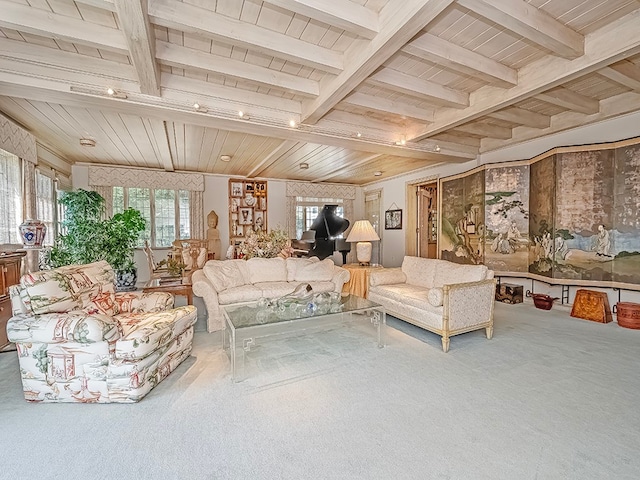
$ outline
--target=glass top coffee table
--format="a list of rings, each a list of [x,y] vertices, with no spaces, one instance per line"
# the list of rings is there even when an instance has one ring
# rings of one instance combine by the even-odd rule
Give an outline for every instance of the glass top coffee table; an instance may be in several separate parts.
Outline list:
[[[324,328],[349,322],[367,320],[376,328],[378,348],[385,346],[386,313],[384,307],[369,300],[352,295],[345,295],[333,303],[328,311],[318,310],[312,313],[308,309],[300,308],[285,309],[273,308],[256,303],[232,306],[222,308],[226,324],[224,336],[224,347],[230,357],[233,381],[237,382],[245,379],[245,354],[256,344],[256,340],[276,336],[295,336],[320,331]]]

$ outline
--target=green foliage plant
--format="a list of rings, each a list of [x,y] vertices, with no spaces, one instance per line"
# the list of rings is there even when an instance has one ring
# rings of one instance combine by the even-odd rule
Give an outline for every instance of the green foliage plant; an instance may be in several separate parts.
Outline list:
[[[56,267],[74,264],[84,264],[105,260],[117,271],[130,271],[135,270],[135,264],[133,260],[134,249],[140,234],[145,228],[146,221],[138,210],[128,209],[121,213],[117,213],[111,218],[105,220],[105,199],[96,192],[80,189],[72,192],[64,192],[59,200],[65,211],[64,220],[62,224],[62,234],[58,236],[51,252],[51,266]]]

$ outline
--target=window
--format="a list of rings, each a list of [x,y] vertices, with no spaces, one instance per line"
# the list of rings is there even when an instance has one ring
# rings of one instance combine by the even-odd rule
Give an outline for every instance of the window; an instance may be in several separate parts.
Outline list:
[[[54,180],[40,172],[40,170],[36,169],[36,213],[37,219],[41,220],[46,225],[46,233],[43,244],[46,245],[53,245],[55,239],[56,229],[56,215],[57,211],[56,207],[57,199]]]
[[[22,222],[23,218],[22,211],[22,180],[20,159],[16,156],[0,149],[0,213],[0,243],[6,243],[21,244],[22,242],[18,233],[18,227]]]
[[[296,197],[296,238],[301,238],[303,232],[309,229],[321,210],[325,204],[337,204],[336,214],[340,217],[344,217],[344,209],[342,205],[342,199],[318,198],[300,197]],[[342,234],[338,237],[341,238]]]
[[[149,241],[152,247],[161,248],[170,247],[173,241],[178,238],[190,238],[190,209],[189,192],[185,190],[113,187],[113,213],[123,212],[125,208],[133,208],[139,210],[147,222],[147,227],[141,235],[138,246],[142,247],[145,241]]]

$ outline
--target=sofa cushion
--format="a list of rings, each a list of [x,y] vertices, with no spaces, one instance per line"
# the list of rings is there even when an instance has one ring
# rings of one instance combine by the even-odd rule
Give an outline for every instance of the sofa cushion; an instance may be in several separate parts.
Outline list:
[[[488,270],[485,265],[463,265],[445,261],[439,261],[437,268],[433,286],[437,287],[441,287],[446,284],[451,284],[479,281],[485,279]]]
[[[402,265],[402,271],[406,276],[406,283],[427,288],[432,288],[434,285],[434,278],[436,274],[436,266],[439,260],[433,259],[429,259],[411,256],[405,256]]]
[[[237,287],[231,288],[218,293],[219,305],[226,305],[245,302],[256,301],[262,297],[262,291],[254,285],[245,285]]]
[[[307,258],[289,258],[286,260],[287,272],[287,280],[291,282],[329,281],[332,280],[334,273],[334,263],[329,257],[321,261],[317,257]]]
[[[287,271],[285,259],[279,257],[273,258],[258,258],[254,257],[246,261],[248,269],[250,283],[254,284],[262,282],[268,282],[272,281],[279,282],[287,282]]]
[[[434,313],[443,314],[443,306],[434,306],[429,303],[428,298],[429,289],[409,284],[397,284],[395,285],[384,285],[378,286],[370,291],[395,301],[401,304],[411,306]]]
[[[28,299],[24,299],[26,304],[31,307],[34,314],[62,313],[77,309],[81,309],[89,313],[112,315],[116,313],[114,275],[112,268],[106,261],[101,261],[90,264],[65,266],[54,270],[40,271],[24,275],[21,279],[21,284]]]
[[[261,291],[261,296],[267,298],[277,298],[292,293],[297,285],[296,283],[284,282],[259,282],[252,285]]]
[[[239,287],[248,283],[248,270],[246,264],[247,262],[243,260],[213,260],[206,263],[203,268],[203,271],[208,280],[210,281],[217,292],[221,292],[231,288]]]
[[[444,296],[442,288],[435,287],[430,289],[427,296],[427,299],[432,306],[443,306],[443,300]]]

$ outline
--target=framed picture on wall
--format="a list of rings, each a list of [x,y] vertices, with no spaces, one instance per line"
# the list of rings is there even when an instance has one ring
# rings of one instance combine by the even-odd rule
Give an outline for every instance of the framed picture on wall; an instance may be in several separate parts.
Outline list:
[[[385,230],[402,229],[402,209],[397,209],[393,210],[387,210],[385,213]]]
[[[243,186],[243,184],[239,182],[232,182],[231,185],[231,196],[234,197],[240,197],[244,195]]]
[[[239,225],[253,225],[253,208],[247,208],[240,208],[239,211],[238,221]]]

